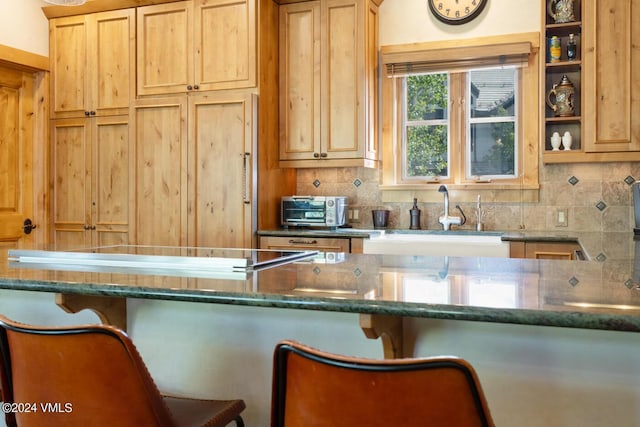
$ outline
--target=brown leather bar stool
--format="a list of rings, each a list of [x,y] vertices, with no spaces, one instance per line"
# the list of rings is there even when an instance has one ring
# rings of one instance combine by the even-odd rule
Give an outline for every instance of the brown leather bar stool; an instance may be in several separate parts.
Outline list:
[[[2,395],[5,408],[16,409],[6,414],[7,426],[33,427],[50,426],[81,427],[91,426],[98,427],[148,427],[225,426],[234,421],[239,426],[244,426],[240,414],[245,408],[244,400],[207,400],[164,396],[160,393],[133,343],[123,331],[108,325],[84,325],[73,327],[43,327],[20,324],[0,315],[0,339]]]
[[[471,365],[463,359],[451,356],[439,357],[377,360],[348,357],[328,353],[291,341],[282,341],[276,346],[274,357],[271,427],[329,426],[333,427],[350,426],[384,427],[395,426],[411,427],[438,426],[444,427],[469,426],[494,426],[491,415],[477,376]]]

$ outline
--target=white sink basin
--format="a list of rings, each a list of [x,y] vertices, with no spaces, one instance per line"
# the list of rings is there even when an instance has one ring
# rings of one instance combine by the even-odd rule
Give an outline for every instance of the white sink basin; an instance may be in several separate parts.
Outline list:
[[[392,233],[384,233],[379,236],[373,236],[369,239],[364,239],[363,252],[367,254],[403,255],[465,256],[480,257],[509,257],[509,243],[502,241],[500,233],[472,232],[435,232],[409,233],[396,232]]]

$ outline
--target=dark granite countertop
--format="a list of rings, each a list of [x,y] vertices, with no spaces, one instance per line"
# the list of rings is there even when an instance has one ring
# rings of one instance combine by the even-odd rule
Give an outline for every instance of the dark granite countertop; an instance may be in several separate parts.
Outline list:
[[[235,279],[153,274],[130,274],[120,271],[70,271],[61,265],[53,269],[31,268],[15,268],[6,261],[6,251],[0,254],[0,288],[31,291],[183,301],[206,303],[374,314],[549,326],[640,332],[640,293],[634,260],[609,262],[536,260],[497,258],[321,254],[311,259],[238,275]]]
[[[302,227],[292,227],[285,229],[276,229],[260,230],[256,233],[261,236],[280,236],[321,237],[344,238],[367,238],[376,236],[382,233],[430,234],[446,234],[469,235],[481,234],[488,235],[501,235],[504,241],[558,242],[579,243],[579,239],[577,236],[565,233],[560,233],[544,231],[545,232],[495,231],[485,231],[479,232],[471,230],[455,230],[451,231],[435,230],[420,230],[398,229],[374,230],[369,229],[347,228],[325,229]]]

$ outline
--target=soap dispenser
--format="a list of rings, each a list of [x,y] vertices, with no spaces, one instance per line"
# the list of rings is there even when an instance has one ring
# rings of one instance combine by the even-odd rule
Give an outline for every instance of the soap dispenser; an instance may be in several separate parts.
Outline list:
[[[413,203],[413,207],[410,211],[410,229],[413,230],[418,230],[421,228],[420,225],[420,218],[421,212],[419,208],[418,210],[417,203],[417,198],[414,198]]]

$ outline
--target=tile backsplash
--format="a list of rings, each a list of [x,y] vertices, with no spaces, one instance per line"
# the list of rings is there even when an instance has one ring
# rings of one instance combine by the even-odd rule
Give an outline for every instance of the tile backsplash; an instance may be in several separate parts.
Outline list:
[[[578,236],[591,258],[626,259],[633,250],[633,239],[634,217],[631,184],[640,178],[640,163],[619,162],[621,163],[556,164],[541,166],[539,203],[487,203],[483,201],[485,230],[537,232]],[[358,222],[351,223],[356,228],[373,228],[371,209],[390,209],[389,228],[408,229],[410,222],[409,211],[413,204],[412,199],[402,203],[383,203],[379,187],[380,179],[379,170],[363,168],[319,168],[315,169],[299,169],[297,173],[297,194],[314,195],[346,195],[349,199],[350,209],[357,209],[359,214]],[[418,206],[421,210],[421,229],[442,229],[437,219],[443,212],[443,203],[422,203],[418,200]],[[458,203],[452,198],[450,202],[450,211],[459,204],[469,219],[460,229],[475,229],[475,204],[469,203]],[[556,225],[558,209],[566,211],[568,221],[564,227]]]

